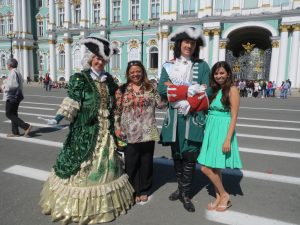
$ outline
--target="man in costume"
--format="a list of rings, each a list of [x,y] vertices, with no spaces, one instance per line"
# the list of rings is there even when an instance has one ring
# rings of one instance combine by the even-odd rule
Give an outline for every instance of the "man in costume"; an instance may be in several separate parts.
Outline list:
[[[199,59],[200,46],[204,46],[205,42],[201,29],[187,26],[182,26],[169,36],[169,40],[175,42],[174,51],[174,60],[165,63],[163,66],[158,86],[158,90],[161,96],[168,100],[169,106],[162,126],[161,139],[162,144],[170,145],[171,147],[176,177],[178,184],[178,189],[169,196],[170,201],[180,200],[187,211],[194,212],[195,208],[190,198],[191,187],[194,170],[197,157],[201,148],[204,130],[205,118],[204,110],[208,108],[208,100],[206,92],[209,82],[210,70],[208,64],[204,61]]]

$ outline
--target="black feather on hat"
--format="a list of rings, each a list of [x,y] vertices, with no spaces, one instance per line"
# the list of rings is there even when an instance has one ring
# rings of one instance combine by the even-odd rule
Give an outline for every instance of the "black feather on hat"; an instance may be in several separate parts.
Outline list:
[[[194,40],[200,43],[200,46],[205,46],[205,39],[203,34],[202,29],[188,26],[180,26],[176,31],[172,32],[169,36],[169,40],[172,41],[179,41],[185,39],[189,39]]]
[[[108,61],[111,57],[112,55],[117,53],[117,48],[111,44],[110,43],[107,39],[103,38],[91,37],[87,37],[87,38],[80,41],[80,43],[85,45],[88,49],[90,51],[94,54],[101,57],[105,60]]]

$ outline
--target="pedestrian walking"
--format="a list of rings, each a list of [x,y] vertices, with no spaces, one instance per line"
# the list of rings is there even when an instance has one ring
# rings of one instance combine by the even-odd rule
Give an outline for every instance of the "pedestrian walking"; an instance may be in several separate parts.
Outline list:
[[[32,128],[32,126],[19,118],[18,114],[18,110],[20,102],[24,99],[23,92],[23,83],[24,81],[21,74],[17,70],[18,65],[18,61],[14,58],[10,58],[7,62],[7,67],[9,71],[8,77],[4,80],[3,87],[4,94],[3,99],[6,103],[6,117],[10,119],[11,121],[12,133],[7,135],[7,137],[20,137],[19,127],[23,129],[25,137],[29,137],[29,134]]]
[[[165,145],[170,145],[174,162],[174,167],[178,185],[178,189],[169,196],[169,200],[174,201],[180,199],[185,209],[190,212],[195,212],[195,207],[191,200],[191,188],[195,165],[198,154],[201,147],[205,121],[205,115],[202,106],[207,106],[207,97],[202,84],[209,85],[209,80],[210,70],[208,64],[204,61],[199,59],[200,46],[204,46],[205,40],[201,29],[187,26],[182,26],[175,31],[169,36],[169,40],[174,41],[174,60],[164,64],[162,69],[158,86],[158,90],[160,94],[164,99],[168,99],[168,109],[163,124],[161,134],[161,142]]]
[[[209,109],[202,146],[198,160],[201,165],[201,170],[210,180],[213,184],[215,189],[216,199],[207,206],[208,210],[224,211],[228,209],[231,205],[229,194],[225,190],[222,181],[221,169],[228,168],[242,168],[242,163],[239,154],[238,145],[235,130],[239,108],[240,96],[237,88],[233,85],[231,68],[224,60],[216,63],[212,68],[211,85],[212,91],[212,95],[210,99],[211,104]]]

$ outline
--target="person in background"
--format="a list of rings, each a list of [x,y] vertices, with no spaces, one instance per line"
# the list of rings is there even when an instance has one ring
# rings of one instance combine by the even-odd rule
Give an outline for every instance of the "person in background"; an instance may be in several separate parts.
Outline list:
[[[24,99],[23,92],[23,83],[24,81],[21,74],[17,70],[18,65],[18,61],[13,58],[7,59],[7,67],[9,71],[8,78],[4,80],[2,88],[4,93],[3,99],[6,103],[6,117],[11,120],[12,133],[7,135],[7,137],[20,137],[19,127],[23,129],[25,137],[29,137],[29,134],[32,128],[32,126],[19,118],[18,114],[18,110],[20,102]]]
[[[209,80],[210,70],[208,64],[204,61],[199,59],[200,46],[204,46],[205,40],[201,29],[188,26],[181,26],[169,36],[169,40],[175,41],[174,52],[174,60],[164,64],[162,69],[158,86],[158,91],[162,98],[168,100],[168,109],[162,126],[161,137],[161,143],[164,145],[170,145],[174,162],[174,166],[178,187],[168,198],[172,201],[181,200],[185,209],[190,212],[194,212],[195,208],[190,196],[193,176],[196,161],[202,142],[205,120],[204,108],[208,105],[207,96],[204,88],[209,85]]]
[[[84,55],[82,61],[84,70],[71,76],[68,89],[68,96],[63,101],[55,119],[48,120],[48,124],[57,124],[64,118],[71,121],[69,133],[61,151],[41,193],[40,205],[44,214],[51,215],[53,220],[57,221],[61,221],[65,224],[76,222],[82,225],[101,223],[112,221],[122,214],[125,214],[129,208],[133,205],[133,189],[128,179],[122,168],[123,164],[119,156],[115,151],[116,147],[114,133],[113,114],[115,101],[114,100],[114,94],[118,87],[110,74],[104,71],[105,66],[116,50],[105,38],[89,37],[81,41],[88,49]]]
[[[126,75],[127,81],[117,90],[116,95],[115,126],[116,137],[128,143],[125,152],[125,172],[129,175],[129,180],[135,191],[135,202],[146,202],[148,199],[150,189],[152,185],[153,175],[153,158],[155,143],[159,138],[155,116],[155,108],[161,108],[164,106],[154,85],[148,80],[146,71],[143,65],[140,61],[129,61],[126,71]]]
[[[212,91],[212,95],[210,99],[211,103],[209,109],[202,146],[198,160],[201,165],[201,170],[210,180],[213,184],[215,189],[216,199],[207,206],[208,210],[224,211],[228,209],[231,205],[229,194],[225,190],[222,181],[221,169],[228,168],[234,168],[241,169],[242,167],[235,130],[238,115],[240,99],[238,89],[233,85],[232,74],[229,64],[223,60],[215,64],[212,68],[211,85]]]
[[[44,82],[44,86],[46,90],[47,91],[48,91],[50,82],[50,78],[51,80],[49,73],[46,73],[45,75]]]

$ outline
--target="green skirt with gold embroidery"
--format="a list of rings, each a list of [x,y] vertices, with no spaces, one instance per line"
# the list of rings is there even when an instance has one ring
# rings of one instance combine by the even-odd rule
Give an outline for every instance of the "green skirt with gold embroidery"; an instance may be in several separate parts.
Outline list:
[[[97,143],[91,159],[82,163],[80,171],[76,174],[67,179],[62,179],[55,175],[54,171],[52,171],[42,190],[41,195],[40,205],[44,214],[51,215],[53,221],[62,221],[64,225],[73,222],[77,222],[82,225],[87,224],[94,224],[112,221],[121,214],[125,214],[128,209],[133,205],[133,189],[128,180],[128,176],[123,171],[122,166],[122,162],[118,155],[114,151],[115,145],[114,141],[108,130],[109,121],[100,124],[99,133],[97,137]]]

